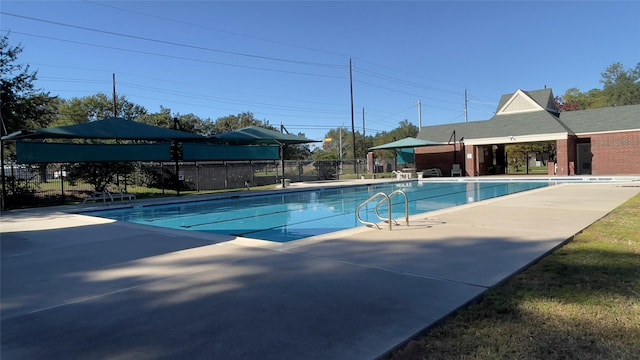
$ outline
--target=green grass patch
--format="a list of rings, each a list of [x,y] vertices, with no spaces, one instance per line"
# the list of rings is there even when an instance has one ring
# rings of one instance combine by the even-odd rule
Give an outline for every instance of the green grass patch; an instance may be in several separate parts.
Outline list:
[[[523,175],[527,174],[527,169],[525,166],[521,166],[516,169],[514,166],[510,166],[509,169],[508,173],[514,175]],[[539,167],[529,167],[528,172],[528,174],[547,174],[548,170],[547,166],[541,166]]]
[[[391,355],[388,359],[616,359],[640,359],[640,220],[640,195],[638,195],[575,237],[572,241],[504,284],[488,291],[481,301],[464,309],[431,330],[428,334],[412,341]]]

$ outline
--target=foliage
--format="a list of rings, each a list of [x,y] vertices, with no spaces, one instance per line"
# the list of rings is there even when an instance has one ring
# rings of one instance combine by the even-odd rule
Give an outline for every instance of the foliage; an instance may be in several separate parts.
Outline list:
[[[284,154],[283,157],[287,160],[303,160],[311,158],[311,151],[308,144],[296,144],[284,146],[283,150]],[[304,134],[301,133],[297,135],[304,137]]]
[[[338,127],[340,128],[329,130],[325,135],[324,140],[322,146],[322,150],[325,152],[335,153],[334,159],[345,158],[347,153],[347,149],[352,149],[353,147],[352,132],[347,130],[345,127]],[[351,151],[352,155],[354,153]]]
[[[128,175],[134,170],[134,166],[132,163],[124,162],[106,162],[104,163],[79,163],[71,164],[68,170],[68,180],[71,182],[75,182],[81,180],[93,186],[96,191],[103,191],[108,188],[108,186],[115,183],[116,176],[121,175]]]
[[[351,159],[361,159],[365,157],[371,147],[387,143],[407,137],[416,137],[419,131],[418,127],[412,124],[407,120],[399,121],[399,127],[389,132],[384,132],[371,136],[364,137],[363,134],[357,131],[355,133],[355,155],[353,150],[354,136],[353,132],[344,127],[333,129],[327,132],[322,147],[322,151],[334,153],[336,158]],[[392,151],[376,151],[376,155],[390,157],[394,156]]]
[[[338,153],[334,151],[330,151],[319,149],[317,149],[313,155],[315,162],[316,169],[320,180],[326,180],[337,179],[337,177],[340,161]]]
[[[180,190],[194,190],[193,184],[186,181],[182,181],[177,178],[172,168],[161,166],[151,166],[143,164],[139,172],[141,177],[138,184],[148,188],[169,189],[175,190],[179,186]]]
[[[23,206],[27,204],[31,204],[36,203],[35,198],[35,194],[39,185],[35,182],[23,179],[19,179],[9,176],[4,176],[4,182],[6,185],[6,202],[8,208]]]
[[[262,121],[255,119],[254,114],[250,112],[247,112],[236,115],[230,115],[225,117],[221,117],[217,119],[213,125],[214,134],[220,134],[250,126],[257,126],[266,128],[272,130],[279,130],[274,127],[270,125],[268,121]]]
[[[610,66],[601,74],[602,78],[603,89],[592,89],[585,93],[581,92],[578,88],[571,88],[566,91],[564,96],[556,98],[560,111],[570,111],[591,109],[615,106],[631,105],[640,104],[640,63],[633,69],[625,69],[621,63],[615,63]]]
[[[18,56],[24,49],[20,46],[10,46],[8,35],[2,35],[0,39],[0,97],[2,126],[0,134],[4,135],[21,130],[31,130],[47,126],[55,118],[57,98],[51,96],[35,88],[34,83],[37,79],[37,73],[31,71],[29,65],[17,64]],[[15,150],[11,146],[4,155],[8,159],[14,158]]]
[[[529,154],[549,154],[549,160],[554,161],[556,154],[556,146],[555,142],[539,142],[537,143],[516,144],[506,145],[505,149],[509,163],[507,166],[514,167],[516,172],[521,167],[526,167],[526,160]]]
[[[214,134],[215,129],[215,125],[208,119],[204,120],[197,116],[193,114],[189,114],[183,115],[178,114],[173,118],[178,120],[178,130],[201,135],[206,136],[210,136]]]
[[[113,100],[102,93],[81,98],[75,98],[61,101],[58,108],[59,116],[59,120],[52,125],[56,126],[63,126],[83,123],[100,120],[114,116],[113,107]],[[142,106],[129,102],[124,96],[120,96],[117,100],[117,111],[115,116],[127,119],[135,119],[147,114],[147,110]]]
[[[384,132],[375,137],[372,146],[377,146],[403,139],[409,137],[415,137],[418,135],[419,129],[418,127],[410,123],[406,119],[398,123],[399,124],[398,128],[394,129],[388,133]],[[391,158],[395,156],[395,150],[376,150],[375,153],[377,157]]]
[[[609,67],[606,71],[602,73],[602,79],[601,81],[604,86],[603,92],[608,100],[610,106],[616,106],[640,104],[640,62],[636,65],[635,69],[627,69],[626,71],[621,63],[616,63]]]

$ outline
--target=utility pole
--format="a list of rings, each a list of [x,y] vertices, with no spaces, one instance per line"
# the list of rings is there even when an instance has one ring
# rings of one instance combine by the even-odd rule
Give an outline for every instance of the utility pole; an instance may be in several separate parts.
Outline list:
[[[113,116],[116,117],[117,117],[117,106],[116,87],[116,75],[117,74],[113,73]]]
[[[363,136],[362,142],[364,161],[366,165],[367,160],[366,141],[365,122],[365,110],[363,106],[362,111],[362,116],[363,128],[363,132],[362,136]]]
[[[465,112],[465,122],[468,122],[468,98],[467,89],[465,89],[465,107],[464,106]]]
[[[343,152],[342,137],[342,133],[344,124],[343,123],[340,127],[339,132],[339,161],[340,159],[339,168],[339,175],[342,175],[343,173]]]
[[[418,100],[418,109],[419,127],[419,131],[422,127],[422,121],[421,100]]]
[[[349,58],[349,71],[350,85],[351,107],[351,115],[352,133],[353,155],[354,166],[353,164],[354,169],[354,173],[358,178],[358,169],[356,159],[356,138],[355,134],[354,103],[353,89],[352,60],[353,59]]]

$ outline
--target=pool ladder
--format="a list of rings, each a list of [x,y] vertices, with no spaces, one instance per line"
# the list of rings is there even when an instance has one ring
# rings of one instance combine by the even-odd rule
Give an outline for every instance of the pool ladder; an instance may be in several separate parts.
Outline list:
[[[378,219],[389,224],[389,230],[392,230],[392,223],[398,224],[398,222],[392,218],[392,209],[391,198],[400,195],[404,197],[405,209],[405,220],[407,225],[409,225],[409,211],[408,198],[405,192],[401,190],[396,190],[387,195],[383,192],[380,192],[372,196],[357,207],[356,215],[359,222],[368,226],[374,226],[378,229],[381,229],[377,223],[369,222],[362,219],[359,212],[368,204],[378,199],[375,209],[375,213]],[[379,211],[380,206],[386,202],[388,206],[388,218],[382,217]]]

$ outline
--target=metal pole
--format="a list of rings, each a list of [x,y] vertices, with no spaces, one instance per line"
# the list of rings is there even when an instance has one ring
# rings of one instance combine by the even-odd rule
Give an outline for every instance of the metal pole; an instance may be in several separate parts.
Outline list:
[[[60,170],[61,188],[61,197],[62,205],[64,205],[66,200],[64,189],[64,177],[65,179],[64,172],[64,168],[62,164],[60,166]]]
[[[367,155],[366,146],[365,119],[365,110],[363,106],[362,112],[363,130],[362,150],[363,152],[364,160],[366,163],[366,153]]]
[[[178,142],[174,140],[175,152],[175,170],[176,188],[177,196],[180,196],[180,187],[179,166],[179,157]],[[174,130],[178,130],[178,118],[174,116]]]
[[[353,84],[352,67],[352,61],[349,57],[350,90],[351,100],[351,112],[352,134],[353,155],[354,166],[354,173],[358,178],[358,172],[356,160],[356,140],[355,131],[354,108]]]
[[[339,161],[338,178],[343,172],[343,154],[342,135],[342,131],[343,123],[340,128],[339,135],[339,157],[340,163]]]
[[[465,122],[468,122],[468,100],[467,89],[465,89],[465,113]]]
[[[113,116],[116,117],[117,117],[117,106],[116,87],[116,75],[117,74],[113,73]]]
[[[285,168],[284,153],[284,149],[283,144],[280,144],[280,152],[282,171],[282,188],[285,188]]]

